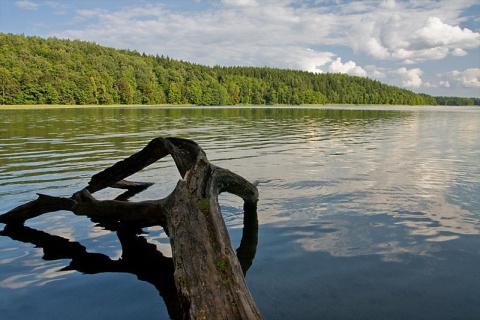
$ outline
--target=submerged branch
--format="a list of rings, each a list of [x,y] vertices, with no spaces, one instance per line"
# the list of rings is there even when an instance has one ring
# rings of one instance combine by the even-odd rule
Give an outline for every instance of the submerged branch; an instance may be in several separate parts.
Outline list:
[[[23,224],[27,220],[41,215],[45,213],[53,212],[63,210],[68,210],[72,211],[76,204],[74,200],[66,198],[55,197],[43,194],[39,194],[37,199],[17,207],[4,214],[0,215],[0,223],[11,224]]]
[[[93,176],[87,187],[66,198],[41,195],[35,200],[20,206],[0,216],[0,222],[10,225],[21,225],[27,220],[45,213],[60,210],[68,210],[77,215],[85,215],[93,220],[108,223],[132,224],[135,228],[158,225],[163,227],[170,239],[173,257],[174,279],[184,319],[263,319],[246,286],[244,274],[250,265],[256,250],[258,227],[256,212],[258,193],[257,188],[245,179],[227,170],[214,166],[208,161],[204,152],[195,142],[186,139],[172,138],[158,138],[153,140],[142,150]],[[167,155],[171,155],[182,178],[170,195],[163,199],[137,202],[120,201],[149,187],[149,184],[128,182],[124,179]],[[240,262],[232,247],[226,226],[221,213],[218,197],[221,192],[229,192],[244,199],[244,236],[237,252],[241,260]],[[108,187],[127,189],[126,193],[115,200],[97,200],[91,194]],[[250,241],[245,238],[247,228],[253,230],[254,236]]]

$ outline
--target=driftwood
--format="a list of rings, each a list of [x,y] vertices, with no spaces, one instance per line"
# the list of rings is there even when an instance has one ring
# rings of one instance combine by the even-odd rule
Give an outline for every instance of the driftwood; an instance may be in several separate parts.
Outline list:
[[[0,222],[7,224],[2,234],[18,240],[34,243],[47,250],[48,244],[60,241],[42,241],[45,233],[22,226],[25,221],[45,213],[66,209],[77,215],[84,215],[103,225],[119,224],[117,233],[124,249],[124,255],[133,251],[125,249],[131,242],[125,241],[143,227],[161,225],[170,239],[172,250],[173,273],[176,292],[175,298],[167,294],[170,304],[165,300],[171,316],[186,319],[263,319],[245,283],[244,273],[249,267],[256,248],[258,227],[256,213],[258,191],[250,182],[228,170],[215,166],[208,161],[203,150],[194,141],[177,138],[158,138],[153,140],[141,151],[93,176],[87,187],[68,198],[55,197],[39,194],[37,199],[16,208],[0,216]],[[136,202],[123,201],[132,195],[147,188],[150,184],[129,182],[124,179],[167,155],[171,155],[182,178],[178,182],[172,193],[164,199]],[[220,211],[218,196],[222,191],[234,194],[244,199],[244,235],[236,256],[232,247],[226,226]],[[115,200],[97,200],[91,194],[108,187],[122,188],[128,190]],[[71,251],[72,262],[93,258],[78,246],[61,238],[69,244],[65,252]],[[246,230],[254,230],[254,237],[245,237]],[[77,262],[80,266],[73,269],[82,270],[82,262]],[[112,264],[107,261],[104,268]]]

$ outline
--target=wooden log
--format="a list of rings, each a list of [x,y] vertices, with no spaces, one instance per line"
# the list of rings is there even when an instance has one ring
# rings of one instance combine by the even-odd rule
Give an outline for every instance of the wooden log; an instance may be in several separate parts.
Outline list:
[[[39,198],[19,206],[4,214],[0,215],[0,223],[9,224],[23,224],[27,220],[41,215],[45,213],[58,211],[63,210],[71,210],[75,207],[76,203],[74,200],[65,198],[54,197],[42,194],[37,194]]]
[[[119,181],[111,185],[110,187],[115,188],[122,189],[126,189],[130,191],[134,191],[137,190],[142,191],[153,185],[153,183],[137,182],[122,180]]]
[[[154,184],[152,183],[140,182],[136,182],[130,181],[122,180],[110,186],[112,188],[123,189],[127,190],[126,191],[115,198],[115,200],[125,201],[129,199],[135,195],[145,190]]]
[[[220,210],[218,195],[223,192],[230,192],[244,199],[244,208],[250,211],[244,218],[244,223],[258,227],[256,217],[257,189],[245,179],[225,169],[215,166],[208,161],[204,152],[195,142],[186,139],[172,138],[158,138],[153,140],[141,151],[93,176],[87,187],[68,198],[41,196],[37,199],[0,216],[0,222],[22,224],[28,219],[46,212],[58,210],[69,210],[78,215],[85,215],[95,220],[129,222],[139,227],[157,225],[163,226],[171,242],[174,271],[174,277],[184,319],[263,319],[246,285],[241,265],[232,247],[228,232]],[[134,203],[115,200],[97,200],[90,194],[108,187],[118,187],[122,185],[125,178],[166,156],[171,155],[182,177],[171,194],[164,199]],[[251,256],[251,245],[244,243],[244,248],[249,248]],[[241,253],[249,254],[247,249],[239,250]]]
[[[261,319],[262,317],[246,286],[241,266],[232,247],[228,232],[221,214],[218,202],[218,195],[226,185],[218,184],[211,167],[206,160],[199,157],[193,169],[187,173],[184,180],[179,181],[173,195],[171,210],[166,211],[167,228],[171,242],[175,271],[175,279],[184,310],[188,310],[190,318],[213,319]],[[228,185],[231,189],[253,191],[251,184],[243,185],[247,181],[240,177],[229,174],[230,179]],[[255,191],[254,194],[242,193],[244,197],[256,203]]]

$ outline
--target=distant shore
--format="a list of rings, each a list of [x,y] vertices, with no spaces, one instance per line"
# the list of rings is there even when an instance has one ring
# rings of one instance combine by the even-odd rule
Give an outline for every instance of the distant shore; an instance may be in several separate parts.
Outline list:
[[[20,110],[29,109],[61,109],[66,108],[64,109],[81,108],[111,108],[140,107],[138,108],[145,107],[169,107],[167,108],[173,107],[193,107],[193,105],[166,105],[168,104],[162,105],[131,105],[114,104],[110,105],[0,105],[0,110],[7,110],[16,109]]]
[[[231,105],[217,106],[195,105],[183,104],[185,105],[169,104],[139,105],[111,104],[113,105],[0,105],[0,110],[20,110],[43,109],[58,109],[91,108],[156,108],[154,107],[163,108],[240,108],[306,108],[319,107],[323,108],[328,107],[332,107],[336,108],[341,107],[393,107],[391,108],[400,107],[418,107],[420,106],[398,105],[372,104],[313,104],[291,105],[277,104],[279,105]],[[423,105],[423,107],[434,107],[436,106],[431,106]]]

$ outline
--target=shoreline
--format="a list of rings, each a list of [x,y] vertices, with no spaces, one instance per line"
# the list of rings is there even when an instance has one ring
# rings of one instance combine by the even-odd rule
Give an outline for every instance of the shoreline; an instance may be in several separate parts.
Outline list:
[[[435,105],[400,105],[378,104],[324,104],[320,105],[316,104],[292,105],[233,105],[217,106],[191,105],[187,104],[183,105],[164,104],[158,105],[140,105],[136,104],[132,105],[112,104],[114,105],[0,105],[0,110],[32,110],[36,109],[40,110],[51,109],[69,109],[92,108],[161,108],[165,109],[167,108],[172,109],[176,108],[183,109],[188,109],[197,108],[201,109],[224,108],[330,108],[359,108],[364,107],[373,108],[396,108],[400,107],[402,108],[409,107],[407,108],[430,107],[451,107],[453,108],[464,107],[468,106],[457,106]]]
[[[87,108],[131,108],[152,107],[170,108],[177,107],[190,107],[193,105],[123,105],[119,104],[107,105],[48,105],[42,104],[44,105],[0,105],[0,110],[19,110],[42,109],[64,109]]]

